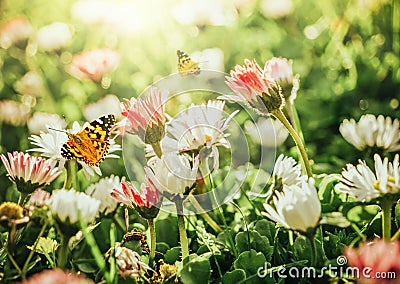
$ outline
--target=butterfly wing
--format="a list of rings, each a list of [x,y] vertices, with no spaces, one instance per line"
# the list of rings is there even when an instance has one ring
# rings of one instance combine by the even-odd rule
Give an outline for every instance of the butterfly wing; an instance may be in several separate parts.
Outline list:
[[[115,119],[114,115],[108,115],[99,118],[93,121],[85,128],[77,134],[72,134],[68,133],[69,139],[63,146],[61,150],[61,155],[67,159],[76,159],[82,161],[91,166],[98,165],[102,161],[103,161],[108,152],[110,144],[109,143],[109,136],[111,127],[115,124]]]
[[[178,69],[179,73],[183,76],[194,75],[198,75],[200,72],[199,63],[191,59],[187,54],[180,50],[177,50],[178,62]]]

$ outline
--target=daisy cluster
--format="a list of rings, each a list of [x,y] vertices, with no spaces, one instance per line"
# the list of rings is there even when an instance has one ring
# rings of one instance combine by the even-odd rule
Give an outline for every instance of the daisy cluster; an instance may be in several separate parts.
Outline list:
[[[158,258],[155,223],[164,204],[175,205],[182,263],[191,259],[187,229],[193,220],[184,218],[184,206],[189,203],[201,213],[208,226],[218,233],[228,232],[226,221],[223,227],[214,220],[220,218],[206,212],[196,198],[198,192],[211,192],[214,188],[212,173],[226,163],[226,151],[232,150],[229,129],[239,110],[226,115],[228,102],[240,102],[260,116],[256,122],[246,121],[242,123],[249,138],[263,149],[281,149],[289,135],[293,139],[299,162],[293,157],[280,153],[276,159],[269,180],[262,180],[264,191],[254,201],[244,192],[258,219],[272,224],[276,240],[284,235],[290,245],[308,238],[310,249],[310,266],[316,266],[319,252],[315,241],[323,242],[319,229],[326,224],[340,227],[346,217],[340,212],[328,210],[330,204],[324,204],[328,185],[332,187],[331,197],[341,201],[342,207],[354,204],[362,206],[378,206],[382,216],[382,237],[385,241],[372,240],[370,246],[364,244],[357,250],[350,248],[344,250],[352,266],[379,266],[375,261],[364,261],[364,255],[380,256],[385,248],[392,248],[394,253],[382,270],[399,269],[393,264],[398,254],[398,243],[390,242],[392,209],[399,200],[400,186],[400,167],[399,163],[400,133],[398,119],[368,114],[361,116],[359,121],[345,119],[338,129],[344,138],[357,149],[371,154],[372,159],[359,160],[357,165],[348,164],[341,174],[313,174],[312,162],[309,158],[298,120],[294,115],[293,107],[299,88],[299,76],[293,75],[292,61],[284,58],[271,58],[262,68],[256,60],[245,59],[244,64],[235,66],[225,81],[231,92],[199,104],[191,104],[173,117],[168,112],[169,103],[173,97],[167,90],[152,86],[141,96],[120,100],[114,95],[108,95],[85,108],[83,114],[91,123],[73,122],[71,127],[58,115],[38,112],[29,117],[25,108],[8,101],[2,101],[0,107],[17,109],[21,115],[8,121],[12,125],[26,124],[31,133],[28,139],[32,147],[26,153],[15,151],[0,155],[9,179],[15,184],[19,197],[18,202],[5,202],[0,205],[0,223],[7,237],[5,253],[24,283],[55,283],[50,281],[61,281],[67,283],[93,283],[89,278],[66,269],[79,271],[80,267],[73,262],[74,250],[85,239],[99,269],[97,277],[108,283],[117,276],[150,283],[160,283],[176,274],[179,266]],[[120,55],[112,49],[95,49],[74,55],[65,71],[81,80],[89,80],[104,87],[110,83],[109,76],[118,66]],[[139,166],[145,178],[131,181],[117,175],[102,177],[101,163],[110,158],[119,159],[120,141],[127,136],[136,136],[147,160]],[[70,30],[62,22],[44,27],[38,34],[38,45],[44,50],[58,50],[70,40]],[[31,253],[21,268],[13,256],[25,229],[42,224],[39,236],[29,248]],[[211,236],[204,228],[198,226],[200,242],[208,251],[222,254],[222,250],[242,250],[243,246],[230,244],[223,248],[218,247],[219,241]],[[29,96],[35,96],[43,86],[35,73],[28,73],[14,87]],[[34,253],[45,257],[52,269],[25,279]],[[261,239],[266,251],[274,240],[253,231],[248,236],[248,247],[256,246]],[[21,34],[3,38],[0,43],[6,46],[25,37],[30,30],[20,18]],[[93,235],[100,229],[109,233],[106,252],[102,253]],[[58,43],[46,42],[46,34],[59,34]],[[241,236],[238,232],[234,242],[240,243]],[[150,242],[143,231],[148,229]]]

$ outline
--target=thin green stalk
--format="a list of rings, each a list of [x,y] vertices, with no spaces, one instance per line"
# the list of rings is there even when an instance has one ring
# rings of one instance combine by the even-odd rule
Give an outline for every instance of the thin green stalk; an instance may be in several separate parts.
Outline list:
[[[44,224],[33,246],[33,247],[30,252],[24,264],[21,272],[21,276],[23,280],[26,278],[27,269],[30,261],[32,258],[36,248],[38,244],[40,239],[44,233],[47,226],[47,223],[44,223]]]
[[[13,247],[12,243],[14,242],[10,239],[12,238],[11,236],[12,232],[9,232],[8,235],[7,239],[7,243],[5,247],[6,248],[6,252],[9,259],[17,271],[18,271],[19,275],[22,275],[22,273],[21,269],[18,264],[15,260],[12,255]]]
[[[300,152],[307,174],[309,178],[313,176],[311,168],[306,151],[302,142],[299,136],[288,120],[280,109],[271,112],[271,114],[281,121],[283,125],[287,128],[289,132],[296,144]]]
[[[148,224],[150,233],[150,249],[149,262],[149,266],[152,267],[153,267],[153,262],[155,257],[156,245],[156,233],[155,228],[154,219],[147,219]]]
[[[382,199],[381,201],[382,215],[382,235],[383,239],[388,240],[390,240],[391,236],[391,210],[392,204],[391,200],[386,199]]]
[[[288,118],[290,122],[295,130],[299,135],[302,140],[303,144],[304,142],[304,141],[300,132],[299,133],[299,128],[297,122],[297,121],[295,118],[294,110],[294,106],[292,101],[289,97],[289,99],[285,100],[285,107],[287,111]]]
[[[223,231],[220,227],[209,215],[202,207],[201,205],[194,196],[193,196],[191,192],[188,196],[189,200],[198,212],[202,212],[200,214],[207,222],[213,229],[215,232],[219,233]],[[204,177],[208,175],[210,178],[210,174],[208,174],[208,170],[209,166],[207,157],[201,160],[199,167],[199,168],[201,175]],[[212,190],[212,183],[208,184],[210,189]],[[204,181],[207,186],[207,180],[205,179]]]
[[[113,283],[110,279],[110,274],[106,269],[106,262],[104,256],[101,252],[95,239],[92,232],[88,229],[87,224],[84,222],[80,216],[79,220],[79,224],[84,237],[86,242],[88,245],[96,263],[100,270],[100,271],[104,271],[104,277],[106,281],[106,283]]]
[[[10,251],[7,248],[6,252],[7,250],[7,255],[9,259],[15,268],[18,272],[19,275],[22,275],[22,271],[21,269],[13,257]]]
[[[304,146],[305,144],[305,142],[304,137],[302,132],[300,123],[296,110],[295,106],[292,100],[289,97],[289,99],[285,101],[285,105],[287,112],[287,116],[291,124],[296,132],[299,136]],[[301,159],[301,164],[303,169],[305,169],[305,165],[303,159]],[[298,153],[301,157],[301,154],[299,148],[297,148]]]
[[[351,226],[360,238],[364,241],[366,240],[366,237],[361,231],[355,223],[351,223]],[[355,243],[357,240],[357,238],[355,238],[354,241]]]
[[[27,193],[21,192],[20,191],[20,195],[18,201],[18,205],[21,205],[22,206],[28,195]]]
[[[187,257],[189,256],[189,248],[184,218],[183,211],[183,201],[179,198],[175,203],[177,211],[178,225],[180,240],[181,245],[182,261]]]
[[[61,241],[60,245],[58,249],[58,257],[57,261],[58,265],[59,268],[64,269],[66,266],[68,258],[68,246],[70,237],[63,234],[61,234]]]
[[[204,210],[195,197],[191,194],[190,195],[189,193],[188,198],[191,203],[195,208],[198,212],[203,212],[199,214],[206,220],[208,225],[210,225],[215,232],[219,233],[223,231],[220,227],[210,216],[207,212],[204,212]]]
[[[392,235],[391,241],[396,241],[400,236],[400,227],[393,236]]]
[[[74,159],[73,159],[71,160],[66,161],[66,167],[67,173],[66,178],[64,184],[64,189],[68,190],[72,188],[76,190],[78,190],[77,184],[78,186],[77,179],[78,165],[76,160]]]
[[[109,261],[110,263],[110,282],[112,283],[117,282],[116,271],[116,267],[115,254],[114,250],[111,251],[114,253],[111,253]],[[115,248],[116,238],[116,225],[113,223],[111,223],[110,230],[110,246],[111,248]]]
[[[115,213],[112,218],[112,219],[119,229],[123,232],[125,232],[126,231],[125,224],[121,223],[121,221],[117,216]]]
[[[294,235],[293,231],[289,230],[288,231],[288,235],[289,245],[292,246],[294,245],[294,238],[293,234]]]
[[[311,248],[311,259],[310,263],[311,267],[315,267],[316,265],[316,251],[315,238],[315,234],[314,234],[307,237],[310,242]]]
[[[215,204],[217,208],[219,215],[220,215],[227,233],[229,242],[233,251],[234,256],[237,257],[238,257],[239,254],[234,241],[230,232],[230,229],[226,221],[225,216],[219,203],[215,194],[215,191],[212,190],[212,196],[214,200],[213,201]],[[211,175],[208,175],[210,184],[212,189],[214,188],[214,184]]]
[[[241,187],[240,189],[242,194],[247,200],[249,203],[253,208],[253,209],[257,215],[260,215],[261,213],[259,209],[257,207],[253,201],[253,200],[250,199],[246,191],[247,190],[245,190]]]

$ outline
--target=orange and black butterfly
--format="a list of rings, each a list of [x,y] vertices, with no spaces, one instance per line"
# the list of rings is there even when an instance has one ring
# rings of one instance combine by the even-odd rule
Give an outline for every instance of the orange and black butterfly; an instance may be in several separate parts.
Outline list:
[[[67,133],[69,140],[61,147],[61,156],[67,159],[76,159],[82,161],[91,166],[98,165],[102,161],[103,161],[108,152],[110,146],[109,137],[111,128],[115,123],[115,119],[114,115],[109,115],[98,118],[90,123],[91,124],[76,134]]]
[[[200,74],[199,62],[197,62],[191,59],[187,54],[180,50],[177,50],[178,62],[178,70],[181,75],[181,76],[196,75]]]

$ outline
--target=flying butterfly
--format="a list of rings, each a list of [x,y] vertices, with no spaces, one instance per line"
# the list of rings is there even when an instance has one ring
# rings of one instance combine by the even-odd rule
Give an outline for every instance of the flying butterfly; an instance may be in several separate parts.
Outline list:
[[[180,50],[177,50],[178,62],[178,70],[181,75],[181,76],[196,75],[200,74],[199,62],[197,62],[191,59],[187,54]]]
[[[111,128],[115,123],[115,119],[114,115],[105,115],[91,122],[86,128],[75,134],[67,133],[69,140],[61,147],[61,156],[67,159],[75,159],[82,161],[91,166],[98,165],[102,161],[103,161],[108,152],[110,146],[109,137]]]

